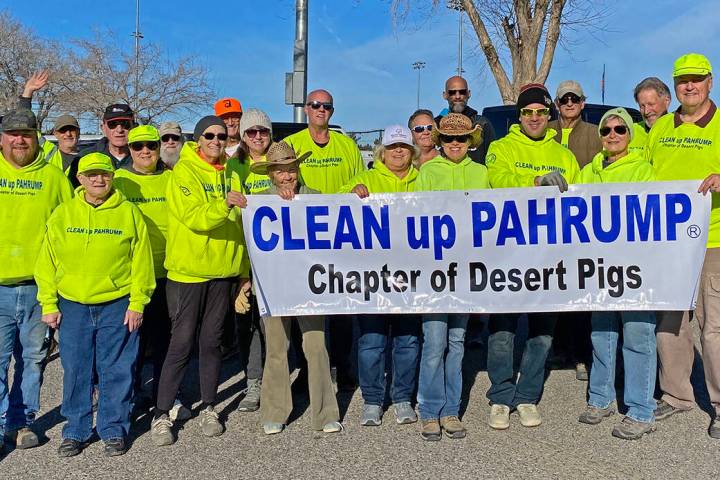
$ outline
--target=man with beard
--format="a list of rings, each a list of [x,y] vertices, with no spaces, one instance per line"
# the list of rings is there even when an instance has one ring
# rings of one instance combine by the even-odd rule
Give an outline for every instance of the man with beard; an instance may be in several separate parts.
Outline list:
[[[172,169],[179,159],[180,152],[184,143],[180,125],[176,122],[171,121],[162,123],[159,129],[159,133],[161,142],[160,149],[160,158],[167,168]]]
[[[482,132],[482,143],[475,148],[469,150],[468,155],[474,162],[484,164],[488,148],[490,144],[495,138],[495,132],[491,124],[488,119],[480,115],[478,111],[472,108],[467,105],[468,101],[471,96],[471,92],[465,79],[460,76],[452,76],[446,82],[443,97],[448,103],[448,108],[435,118],[435,123],[439,125],[441,119],[449,113],[460,113],[471,119],[473,126],[480,125]]]

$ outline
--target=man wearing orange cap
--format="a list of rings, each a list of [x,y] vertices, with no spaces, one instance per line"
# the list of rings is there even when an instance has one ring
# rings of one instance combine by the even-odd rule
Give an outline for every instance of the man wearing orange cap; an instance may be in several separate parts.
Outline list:
[[[243,112],[240,102],[234,98],[222,98],[216,102],[214,106],[215,114],[223,120],[227,128],[228,136],[225,151],[228,157],[234,157],[240,145],[241,138],[239,129],[240,121]]]
[[[720,113],[709,96],[713,83],[711,63],[704,55],[691,53],[682,56],[674,62],[673,77],[676,97],[681,104],[679,109],[658,119],[649,133],[646,149],[647,158],[653,163],[658,181],[675,180],[702,180],[698,191],[704,194],[711,192],[713,198],[709,224],[707,248],[698,290],[697,303],[693,318],[697,319],[701,332],[702,356],[706,383],[714,414],[708,432],[711,437],[720,439],[720,333],[720,287],[717,282],[720,276],[720,178],[718,161],[720,157]],[[676,413],[691,410],[696,404],[690,379],[694,358],[693,328],[690,324],[690,312],[657,312],[657,347],[659,358],[659,383],[663,394],[655,412],[656,420],[662,420]]]

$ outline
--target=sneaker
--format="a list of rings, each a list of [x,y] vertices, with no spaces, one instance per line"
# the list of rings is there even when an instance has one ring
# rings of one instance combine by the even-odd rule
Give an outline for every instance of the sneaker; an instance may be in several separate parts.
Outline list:
[[[151,436],[153,443],[157,446],[165,446],[173,444],[175,440],[174,436],[172,432],[173,423],[166,413],[153,420],[151,424]]]
[[[212,406],[209,406],[200,412],[200,421],[199,421],[201,429],[203,435],[210,437],[221,436],[225,429],[219,420],[219,417]]]
[[[71,439],[63,439],[63,440],[58,448],[58,455],[63,458],[72,457],[80,454],[85,446],[86,443]]]
[[[344,428],[342,424],[338,421],[332,421],[334,422],[329,422],[324,425],[323,428],[323,432],[326,433],[336,433],[341,432]]]
[[[500,404],[492,404],[491,409],[489,420],[489,426],[494,429],[499,430],[503,430],[509,428],[509,417],[510,409],[508,406]]]
[[[657,406],[654,412],[655,420],[660,421],[665,419],[677,413],[683,413],[689,410],[677,408],[671,405],[663,400],[657,402]]]
[[[127,451],[127,446],[125,440],[122,438],[115,438],[104,441],[104,452],[105,456],[111,457],[114,456],[119,456],[125,454]]]
[[[440,424],[438,419],[420,419],[421,427],[420,434],[424,441],[439,441],[441,438],[441,429]]]
[[[614,426],[611,434],[615,437],[627,440],[638,440],[645,434],[653,433],[656,429],[656,425],[655,422],[642,422],[626,417],[622,421],[622,422]]]
[[[712,438],[716,439],[720,439],[720,415],[716,415],[716,416],[712,421],[709,427],[708,432],[709,436]]]
[[[36,434],[28,427],[23,427],[19,429],[14,431],[8,432],[5,435],[8,439],[15,443],[15,447],[18,449],[27,449],[35,447],[39,445],[39,440]]]
[[[519,404],[516,408],[520,418],[520,422],[523,426],[528,427],[534,427],[538,426],[542,423],[542,419],[540,414],[535,404]]]
[[[599,408],[588,404],[584,412],[579,415],[578,421],[585,424],[592,425],[596,425],[600,423],[604,418],[612,416],[615,413],[611,406],[604,408]]]
[[[261,380],[257,379],[247,381],[248,385],[245,396],[242,401],[238,404],[237,411],[244,412],[253,412],[258,410],[260,406],[261,394]]]
[[[376,405],[364,404],[360,422],[361,426],[380,426],[382,422],[381,417],[383,412],[381,406]]]
[[[176,399],[174,404],[168,413],[169,419],[174,422],[175,421],[184,421],[190,419],[192,415],[192,413],[189,408],[185,407],[179,399]]]
[[[589,380],[589,376],[587,367],[585,363],[578,362],[575,366],[575,370],[576,380],[583,381],[587,381]]]
[[[280,433],[284,430],[285,425],[281,423],[269,422],[263,422],[263,430],[266,435],[272,435]]]
[[[410,402],[402,402],[394,404],[394,407],[397,424],[409,424],[417,422],[418,418]]]
[[[457,416],[446,416],[440,418],[440,425],[447,437],[457,439],[464,438],[466,435],[466,430],[464,426]]]

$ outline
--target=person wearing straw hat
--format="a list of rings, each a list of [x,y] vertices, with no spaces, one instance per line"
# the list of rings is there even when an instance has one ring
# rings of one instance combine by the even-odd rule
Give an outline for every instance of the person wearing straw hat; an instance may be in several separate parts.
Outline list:
[[[469,314],[427,314],[422,316],[423,341],[418,380],[418,409],[421,421],[421,437],[428,441],[440,441],[443,431],[449,438],[465,438],[466,429],[458,417],[462,387],[462,363],[466,330]],[[437,191],[483,189],[489,188],[487,170],[484,165],[473,162],[467,151],[482,142],[482,131],[479,125],[474,126],[469,118],[459,113],[448,113],[432,131],[433,142],[442,148],[441,154],[423,165],[418,175],[415,186],[416,191]]]
[[[94,372],[97,372],[99,397],[96,424],[96,431],[105,444],[105,456],[121,455],[126,452],[132,402],[133,382],[138,351],[138,329],[142,325],[144,308],[149,302],[155,286],[151,245],[143,215],[119,190],[113,188],[114,166],[110,156],[94,151],[78,161],[78,179],[81,183],[74,198],[61,204],[49,218],[43,244],[35,266],[35,277],[38,287],[38,299],[42,307],[42,321],[60,331],[60,356],[63,369],[63,398],[61,412],[68,420],[62,431],[63,440],[58,449],[59,457],[69,457],[79,454],[92,436]]]

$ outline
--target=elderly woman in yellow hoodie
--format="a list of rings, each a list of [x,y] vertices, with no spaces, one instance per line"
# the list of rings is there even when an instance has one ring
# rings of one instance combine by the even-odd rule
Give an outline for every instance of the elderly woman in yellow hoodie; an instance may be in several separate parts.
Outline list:
[[[592,311],[592,327],[593,363],[590,371],[588,405],[579,418],[580,423],[596,425],[614,413],[617,348],[619,333],[622,328],[622,347],[624,367],[624,402],[628,409],[627,414],[612,430],[612,436],[628,440],[635,440],[655,430],[654,412],[656,407],[654,396],[657,362],[655,328],[656,321],[654,312],[640,311]],[[654,168],[642,154],[636,151],[629,152],[629,147],[634,135],[633,120],[624,108],[615,108],[607,111],[601,120],[598,129],[604,149],[580,171],[580,183],[606,183],[654,181]]]
[[[385,395],[385,352],[388,336],[392,338],[393,371],[392,375],[391,400],[394,406],[395,419],[398,424],[416,423],[417,417],[412,406],[413,397],[416,387],[416,375],[419,357],[419,318],[414,315],[359,315],[358,320],[360,332],[358,343],[358,361],[359,381],[364,403],[360,421],[362,426],[378,426],[382,423],[383,406]],[[382,143],[377,147],[374,156],[373,168],[357,175],[341,188],[340,193],[353,192],[363,199],[374,193],[405,192],[414,192],[418,171],[414,165],[420,155],[419,147],[414,146],[411,131],[402,125],[391,125],[384,130]]]
[[[105,454],[109,456],[122,455],[127,450],[126,437],[129,431],[134,369],[138,351],[138,329],[143,321],[143,312],[155,287],[151,246],[142,213],[117,190],[113,188],[113,163],[106,154],[92,152],[79,160],[77,177],[80,183],[74,198],[61,204],[49,218],[42,248],[35,267],[35,276],[44,322],[60,332],[61,362],[64,370],[62,413],[67,419],[58,453],[62,457],[78,455],[92,435],[93,411],[92,401],[94,372],[97,372],[99,394],[96,431],[105,444]]]

